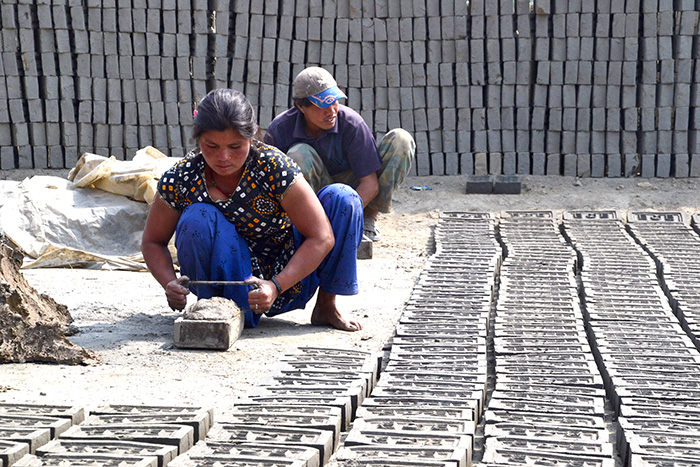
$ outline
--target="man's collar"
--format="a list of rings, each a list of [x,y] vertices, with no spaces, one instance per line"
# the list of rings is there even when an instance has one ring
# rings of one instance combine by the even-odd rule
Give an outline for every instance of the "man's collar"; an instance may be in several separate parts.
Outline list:
[[[338,129],[339,115],[335,124],[333,128],[329,130],[324,130],[323,134],[316,138],[312,138],[307,135],[305,131],[305,121],[303,113],[297,108],[295,108],[297,115],[296,114],[295,126],[293,132],[294,138],[299,139],[305,139],[309,140],[313,139],[317,139],[327,134],[336,134],[340,131]]]

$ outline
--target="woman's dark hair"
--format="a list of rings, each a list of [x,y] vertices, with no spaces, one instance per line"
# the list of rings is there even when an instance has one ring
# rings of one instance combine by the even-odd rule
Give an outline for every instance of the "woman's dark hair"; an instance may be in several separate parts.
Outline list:
[[[257,135],[259,130],[254,109],[243,93],[230,89],[217,89],[210,92],[201,100],[197,106],[193,123],[193,138],[198,139],[205,131],[223,131],[232,129],[246,139],[254,139]]]

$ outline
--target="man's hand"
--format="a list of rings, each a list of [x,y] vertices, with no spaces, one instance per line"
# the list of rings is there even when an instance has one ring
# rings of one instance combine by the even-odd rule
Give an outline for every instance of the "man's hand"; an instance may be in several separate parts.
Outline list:
[[[363,203],[363,207],[365,207],[376,197],[379,192],[379,187],[377,175],[376,173],[373,173],[359,179],[359,184],[356,189],[361,198]]]

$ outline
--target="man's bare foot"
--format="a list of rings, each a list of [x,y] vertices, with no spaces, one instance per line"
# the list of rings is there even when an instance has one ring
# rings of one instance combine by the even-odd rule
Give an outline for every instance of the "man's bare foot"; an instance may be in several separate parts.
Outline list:
[[[357,321],[345,319],[337,309],[335,301],[335,294],[330,294],[319,290],[317,301],[312,313],[311,320],[311,325],[322,326],[330,326],[340,330],[352,332],[363,329],[361,323]]]

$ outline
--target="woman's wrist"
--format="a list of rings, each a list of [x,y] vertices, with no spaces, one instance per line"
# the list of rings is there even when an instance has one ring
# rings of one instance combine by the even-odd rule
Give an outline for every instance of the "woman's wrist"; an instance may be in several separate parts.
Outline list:
[[[270,280],[274,285],[277,291],[278,295],[281,295],[282,293],[282,288],[278,281],[277,281],[275,277],[272,277]]]

